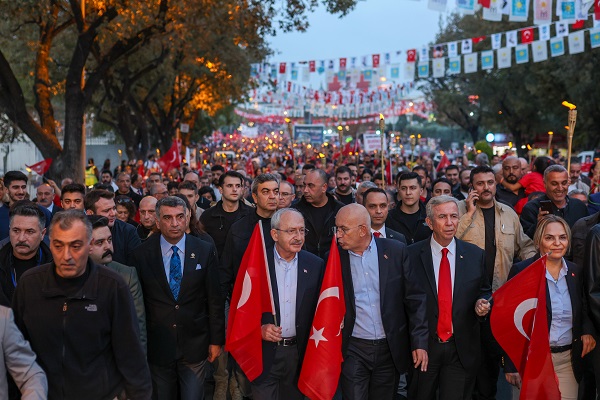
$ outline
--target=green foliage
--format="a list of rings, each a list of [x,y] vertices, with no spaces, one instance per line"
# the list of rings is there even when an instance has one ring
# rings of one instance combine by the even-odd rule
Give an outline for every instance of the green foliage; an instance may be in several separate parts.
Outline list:
[[[491,160],[493,156],[493,150],[492,148],[486,141],[482,140],[483,141],[478,141],[474,146],[476,150],[481,152],[487,154],[489,159]]]
[[[515,144],[519,149],[523,144],[532,143],[537,134],[553,131],[562,136],[567,120],[567,109],[561,106],[563,99],[576,104],[579,111],[574,143],[575,148],[592,148],[600,145],[600,136],[595,132],[596,126],[594,122],[600,118],[600,86],[593,84],[600,60],[600,51],[589,48],[589,37],[586,32],[586,49],[584,53],[553,58],[549,54],[549,58],[546,62],[516,64],[513,56],[512,67],[507,69],[479,70],[475,73],[447,76],[440,79],[431,78],[421,81],[423,90],[428,98],[437,107],[436,118],[442,124],[460,127],[471,135],[474,143],[478,140],[482,131],[504,132],[512,134]],[[445,21],[436,37],[436,43],[444,43],[472,37],[487,36],[486,40],[473,46],[475,52],[491,49],[489,34],[523,28],[532,25],[532,21],[521,23],[500,22],[494,23],[482,19],[480,14],[463,16],[454,14]]]

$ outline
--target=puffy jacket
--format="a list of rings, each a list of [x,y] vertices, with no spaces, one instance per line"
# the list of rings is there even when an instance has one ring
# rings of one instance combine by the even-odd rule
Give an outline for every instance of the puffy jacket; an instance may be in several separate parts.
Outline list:
[[[492,287],[493,292],[505,283],[516,256],[523,260],[534,256],[536,252],[533,242],[523,231],[518,216],[511,207],[494,200],[495,216],[495,237],[496,251]],[[473,244],[485,250],[485,226],[483,212],[478,206],[472,217],[467,214],[466,203],[463,199],[459,204],[460,219],[457,230],[456,237],[462,240]]]

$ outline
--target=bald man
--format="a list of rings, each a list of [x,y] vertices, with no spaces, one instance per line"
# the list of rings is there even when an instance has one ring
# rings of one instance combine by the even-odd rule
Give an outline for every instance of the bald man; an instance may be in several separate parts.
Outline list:
[[[408,371],[409,364],[422,370],[427,370],[428,329],[426,315],[426,295],[420,283],[411,274],[405,245],[398,241],[374,237],[371,232],[371,221],[368,211],[360,204],[350,204],[340,209],[335,219],[345,292],[346,312],[342,333],[342,347],[344,362],[342,366],[341,386],[344,399],[393,399],[397,388],[400,375]]]
[[[147,196],[142,198],[139,205],[140,223],[137,229],[137,233],[141,240],[144,241],[152,234],[153,230],[156,226],[156,215],[155,208],[158,201],[154,196]]]
[[[502,163],[502,176],[505,181],[511,184],[513,184],[519,181],[523,174],[520,159],[514,156],[507,156]],[[521,188],[515,191],[504,187],[500,182],[496,188],[496,200],[508,205],[514,209],[514,208],[518,201],[526,196],[524,188]]]

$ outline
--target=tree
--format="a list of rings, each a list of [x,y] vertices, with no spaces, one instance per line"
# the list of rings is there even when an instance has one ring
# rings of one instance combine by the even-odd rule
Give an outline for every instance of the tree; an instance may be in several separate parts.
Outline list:
[[[593,123],[600,115],[600,89],[595,85],[591,85],[600,56],[597,51],[588,48],[585,53],[552,58],[544,62],[516,64],[513,54],[512,68],[486,71],[480,69],[475,73],[446,76],[440,79],[430,78],[424,82],[424,90],[429,100],[436,105],[438,121],[444,124],[456,124],[470,133],[475,142],[481,132],[491,131],[511,133],[518,150],[524,144],[532,142],[536,134],[552,131],[563,134],[567,118],[566,109],[560,105],[564,99],[577,105],[580,110],[575,141],[575,145],[598,145],[600,137],[593,132]],[[436,43],[444,43],[469,38],[487,36],[493,33],[514,30],[532,25],[532,20],[525,23],[492,23],[482,20],[480,15],[470,16],[451,15],[436,37]],[[490,39],[474,45],[475,52],[490,49]]]
[[[102,86],[109,89],[104,96],[116,99],[128,95],[125,89],[121,94],[114,87],[120,85],[115,80],[127,75],[136,83],[135,74],[142,71],[138,68],[129,69],[129,73],[115,74],[115,67],[127,65],[126,59],[145,60],[148,69],[152,66],[151,57],[139,56],[147,51],[157,51],[156,39],[162,39],[172,53],[182,41],[167,42],[179,33],[200,42],[204,37],[193,36],[193,28],[203,12],[206,20],[212,18],[217,22],[239,20],[244,29],[237,31],[234,44],[251,52],[257,48],[249,47],[245,40],[248,35],[259,38],[274,31],[276,25],[285,30],[307,28],[306,13],[317,5],[317,0],[286,0],[284,13],[277,14],[280,2],[275,0],[252,0],[232,1],[210,0],[150,1],[132,0],[31,0],[5,1],[0,2],[3,19],[0,25],[0,113],[4,113],[20,130],[32,140],[46,158],[54,158],[50,173],[58,179],[69,175],[83,182],[82,129],[85,114]],[[200,101],[211,102],[212,96],[202,97],[209,82],[196,80],[192,70],[177,75],[179,88]],[[343,15],[355,6],[357,0],[324,0],[329,11]],[[219,37],[220,31],[214,29],[210,44],[230,44],[231,37]],[[172,96],[168,100],[158,97],[145,96],[158,104],[180,102],[185,96]],[[239,60],[241,67],[261,60],[248,56]],[[136,121],[117,117],[112,119],[123,126]],[[64,110],[64,119],[57,117],[55,109]],[[210,69],[208,61],[214,64],[214,60],[208,58],[201,64]],[[236,76],[236,82],[244,81],[246,77],[241,74]],[[272,15],[284,15],[278,21]],[[259,50],[266,50],[264,42]],[[59,137],[64,137],[62,145]]]

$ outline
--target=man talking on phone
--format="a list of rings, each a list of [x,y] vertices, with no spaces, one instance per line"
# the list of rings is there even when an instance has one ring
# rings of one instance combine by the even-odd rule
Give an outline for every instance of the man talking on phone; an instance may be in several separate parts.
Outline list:
[[[525,205],[521,214],[520,219],[524,232],[532,239],[538,223],[545,215],[552,214],[562,217],[569,225],[572,228],[576,221],[584,217],[588,216],[588,209],[582,201],[567,196],[569,184],[569,175],[566,169],[561,165],[550,165],[544,172],[544,182],[546,194],[534,200],[530,201]]]
[[[536,251],[532,241],[523,231],[517,215],[511,207],[496,200],[495,196],[497,188],[493,169],[488,166],[479,166],[471,170],[470,178],[471,186],[467,199],[459,202],[459,210],[460,218],[457,229],[456,238],[475,245],[485,251],[485,268],[489,283],[493,292],[506,282],[507,278],[515,257],[523,259],[535,256]],[[488,318],[481,323],[482,364],[477,373],[475,390],[479,399],[496,399],[497,384],[503,353],[499,345],[493,337]]]

